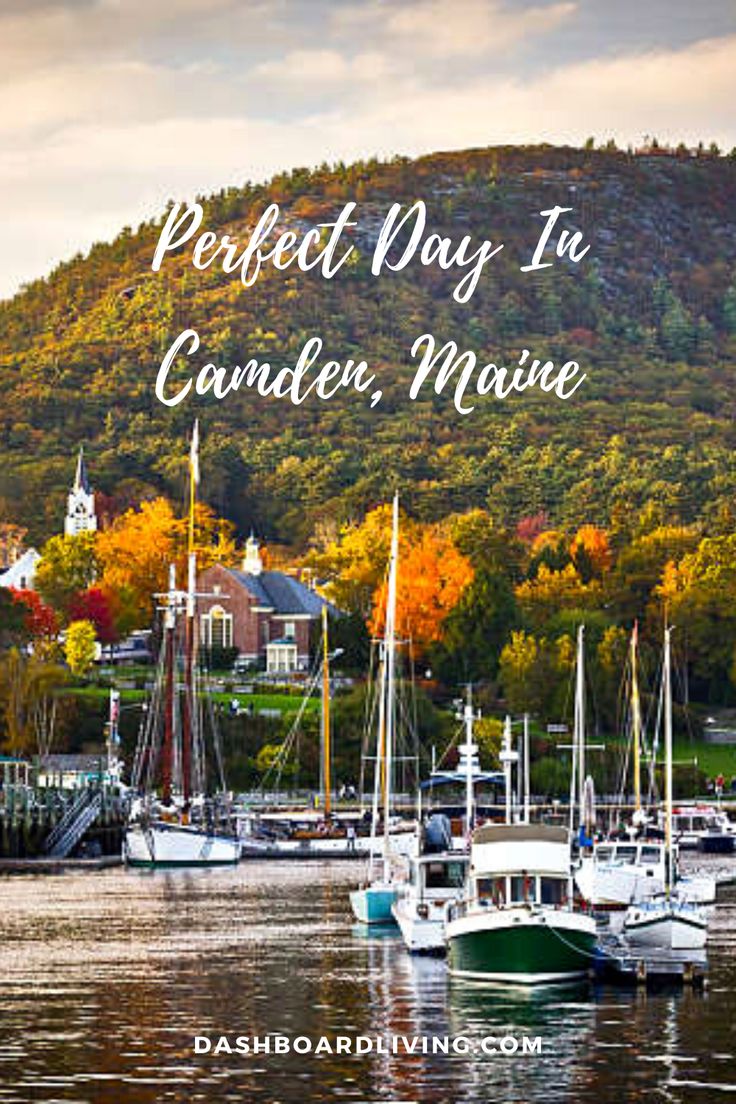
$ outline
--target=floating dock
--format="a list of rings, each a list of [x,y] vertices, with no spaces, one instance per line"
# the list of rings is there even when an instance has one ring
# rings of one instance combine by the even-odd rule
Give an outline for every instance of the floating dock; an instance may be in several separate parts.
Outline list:
[[[684,950],[680,951],[643,947],[634,947],[618,936],[606,935],[599,938],[596,959],[594,966],[596,978],[601,981],[627,986],[661,987],[671,985],[680,985],[702,990],[707,986],[707,957],[704,951]]]

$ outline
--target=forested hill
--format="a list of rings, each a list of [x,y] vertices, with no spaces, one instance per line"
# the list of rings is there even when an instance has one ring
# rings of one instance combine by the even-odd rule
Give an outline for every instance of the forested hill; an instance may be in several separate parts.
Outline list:
[[[204,228],[242,239],[270,201],[280,203],[285,221],[300,230],[335,218],[347,200],[357,201],[357,260],[327,283],[319,273],[265,271],[250,289],[217,267],[195,272],[189,248],[167,258],[160,273],[151,272],[151,259],[163,220],[123,232],[113,243],[98,245],[0,306],[0,518],[26,525],[35,541],[59,530],[76,447],[84,442],[93,482],[111,513],[155,491],[181,498],[188,434],[195,413],[203,423],[202,495],[245,530],[302,547],[323,523],[361,514],[399,486],[407,511],[427,520],[481,505],[509,524],[543,509],[556,524],[612,523],[655,505],[667,519],[722,525],[736,494],[734,367],[736,360],[736,160],[717,156],[545,148],[487,149],[293,172],[263,185],[226,190],[205,200]],[[354,393],[326,402],[311,399],[299,408],[243,390],[219,402],[207,396],[167,410],[152,392],[162,355],[180,331],[192,326],[203,340],[196,363],[236,364],[261,356],[275,365],[293,365],[307,337],[319,334],[329,357],[366,359],[379,376],[384,398],[376,410]],[[523,348],[554,360],[579,359],[589,377],[567,403],[532,390],[504,401],[484,396],[467,418],[457,415],[449,395],[408,398],[411,344],[425,331],[497,363],[514,364]],[[469,304],[458,304],[451,295],[460,274],[412,263],[401,272],[371,276],[369,259],[376,230],[392,202],[427,202],[429,231],[505,244],[487,267]],[[521,274],[542,225],[536,213],[556,205],[574,208],[574,223],[593,245],[585,262]]]

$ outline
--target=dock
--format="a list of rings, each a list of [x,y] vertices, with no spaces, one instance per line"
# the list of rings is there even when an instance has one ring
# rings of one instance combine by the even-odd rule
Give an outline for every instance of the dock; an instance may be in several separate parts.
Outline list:
[[[122,865],[122,855],[103,856],[86,858],[57,858],[49,857],[27,858],[0,858],[0,875],[7,874],[25,874],[30,873],[53,874],[68,871],[96,871]]]
[[[594,968],[596,979],[608,983],[634,987],[639,986],[653,988],[673,985],[688,986],[698,990],[706,989],[708,966],[706,952],[686,950],[679,951],[644,947],[633,947],[620,936],[604,935],[599,940]]]

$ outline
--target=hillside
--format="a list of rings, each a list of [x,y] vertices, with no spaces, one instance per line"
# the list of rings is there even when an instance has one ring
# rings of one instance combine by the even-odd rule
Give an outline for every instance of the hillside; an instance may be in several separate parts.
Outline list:
[[[730,516],[736,485],[733,367],[736,359],[736,161],[729,158],[650,155],[544,147],[487,149],[288,173],[263,186],[229,190],[206,200],[205,227],[237,238],[275,200],[295,227],[331,220],[348,200],[357,200],[359,261],[328,284],[317,274],[265,272],[251,289],[215,268],[195,273],[185,252],[168,258],[159,274],[149,266],[162,220],[129,231],[62,266],[0,307],[0,519],[25,524],[36,542],[59,529],[76,446],[84,442],[94,482],[110,514],[153,491],[181,498],[187,435],[195,412],[203,426],[203,496],[221,513],[269,538],[303,547],[317,528],[365,512],[398,485],[408,511],[425,520],[481,505],[509,523],[544,509],[553,524],[610,523],[653,503],[671,520],[716,522]],[[154,398],[153,385],[162,356],[180,329],[197,328],[206,358],[230,365],[253,356],[292,366],[307,337],[318,333],[331,357],[365,359],[379,373],[385,398],[375,411],[354,395],[327,403],[309,400],[300,408],[242,391],[219,403],[207,397],[167,410]],[[513,363],[523,346],[552,359],[579,359],[589,376],[573,400],[564,403],[532,391],[504,402],[484,397],[470,416],[460,419],[448,397],[428,394],[412,404],[406,395],[410,346],[426,330],[495,362]],[[393,201],[427,201],[430,227],[457,240],[465,233],[506,243],[466,306],[451,298],[458,275],[416,265],[377,279],[368,271],[371,235]],[[575,221],[593,245],[587,263],[522,275],[518,259],[529,254],[541,226],[531,215],[556,204],[575,207]]]

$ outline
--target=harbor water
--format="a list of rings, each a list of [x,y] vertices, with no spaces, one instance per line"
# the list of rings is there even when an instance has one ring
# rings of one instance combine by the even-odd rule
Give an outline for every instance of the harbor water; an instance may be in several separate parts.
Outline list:
[[[710,1102],[736,1098],[736,888],[723,888],[711,927],[709,987],[702,994],[686,988],[654,992],[591,986],[535,992],[452,982],[441,959],[411,959],[395,930],[362,930],[353,923],[347,895],[361,873],[355,863],[252,862],[221,870],[136,872],[126,870],[4,877],[0,882],[0,974],[1,980],[0,1103],[73,1102],[80,1104],[150,1104],[161,1101],[273,1104],[341,1102],[581,1102]],[[499,1055],[476,1049],[467,1054],[194,1054],[194,1036],[265,1036],[272,1032],[316,1041],[321,1037],[541,1037],[540,1053]]]

